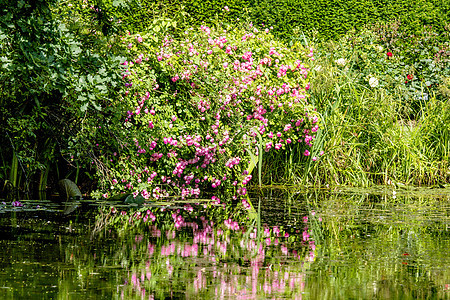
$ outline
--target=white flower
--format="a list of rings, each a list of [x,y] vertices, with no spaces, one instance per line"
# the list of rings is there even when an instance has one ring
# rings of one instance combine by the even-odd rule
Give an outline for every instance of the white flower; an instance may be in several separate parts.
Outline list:
[[[313,69],[317,72],[321,72],[322,70],[322,66],[318,65]]]
[[[380,44],[377,48],[379,52],[383,51],[383,48]]]
[[[379,84],[379,83],[378,79],[374,77],[370,77],[369,80],[369,85],[373,88],[377,87]]]
[[[343,66],[345,66],[347,62],[346,59],[342,58],[339,59],[335,61],[338,65]]]

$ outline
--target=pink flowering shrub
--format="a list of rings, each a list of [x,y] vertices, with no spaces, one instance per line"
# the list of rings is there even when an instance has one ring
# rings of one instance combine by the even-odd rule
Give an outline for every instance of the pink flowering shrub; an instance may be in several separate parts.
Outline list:
[[[160,38],[144,34],[123,36],[121,51],[127,54],[127,60],[123,64],[123,93],[121,98],[116,100],[117,107],[121,109],[120,126],[117,131],[119,145],[112,157],[104,156],[105,174],[104,178],[115,192],[140,194],[146,199],[159,199],[172,196],[184,198],[199,198],[205,190],[219,196],[224,191],[241,198],[246,192],[245,186],[251,179],[250,155],[260,155],[285,148],[287,144],[301,143],[304,152],[308,154],[320,122],[319,116],[308,102],[308,75],[312,49],[288,48],[264,30],[259,31],[250,24],[246,29],[202,27],[198,30],[190,29],[180,38],[176,39],[168,35]],[[305,161],[310,158],[305,154]]]

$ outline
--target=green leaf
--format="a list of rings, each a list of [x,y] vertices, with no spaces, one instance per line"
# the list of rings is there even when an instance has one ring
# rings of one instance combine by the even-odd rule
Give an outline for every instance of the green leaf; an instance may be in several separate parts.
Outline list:
[[[128,204],[143,204],[145,202],[145,198],[141,195],[140,194],[135,197],[131,194],[125,199],[125,203]]]
[[[67,200],[71,198],[79,198],[83,197],[77,185],[72,181],[68,179],[63,179],[58,182],[61,192],[61,196],[65,198]]]
[[[89,104],[89,102],[85,102],[80,108],[81,112],[85,112],[86,111]]]
[[[78,53],[79,55],[82,51],[82,50],[78,45],[74,44],[73,43],[70,47],[71,50],[73,55],[78,56]]]
[[[90,102],[95,109],[99,111],[103,110],[102,109],[102,107],[94,101],[90,101]]]

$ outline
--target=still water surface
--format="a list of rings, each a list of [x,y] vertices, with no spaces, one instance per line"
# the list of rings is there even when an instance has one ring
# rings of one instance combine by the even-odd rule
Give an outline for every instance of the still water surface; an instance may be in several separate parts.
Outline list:
[[[141,208],[139,212],[127,207],[104,205],[99,215],[99,206],[88,202],[80,203],[70,214],[63,214],[64,207],[50,202],[25,201],[23,207],[12,207],[9,203],[0,205],[0,299],[242,299],[450,299],[450,207],[448,194],[404,195],[388,193],[371,194],[364,192],[301,193],[265,191],[261,198],[259,216],[248,219],[247,214],[231,213],[217,205],[214,210],[204,209],[204,205],[178,203],[171,208],[154,206]],[[260,199],[252,199],[256,208]]]

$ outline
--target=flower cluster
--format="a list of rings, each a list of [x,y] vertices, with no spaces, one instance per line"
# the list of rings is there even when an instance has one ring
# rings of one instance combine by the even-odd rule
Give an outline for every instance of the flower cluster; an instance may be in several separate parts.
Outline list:
[[[167,35],[157,44],[154,39],[147,40],[145,35],[129,35],[122,38],[124,47],[134,42],[133,47],[125,51],[129,56],[126,63],[122,63],[124,91],[120,100],[124,108],[123,125],[117,134],[123,137],[118,154],[104,164],[109,165],[110,186],[117,192],[127,190],[141,195],[146,199],[173,196],[198,198],[202,191],[232,190],[238,198],[247,194],[246,187],[253,176],[242,171],[249,169],[251,156],[264,155],[258,152],[259,146],[267,152],[280,150],[293,143],[301,144],[307,160],[318,128],[319,115],[308,102],[309,83],[307,79],[310,70],[307,61],[313,60],[313,49],[293,50],[278,41],[267,30],[259,31],[251,25],[247,29],[225,28],[215,30],[203,25],[199,30],[189,29],[180,40]]]

